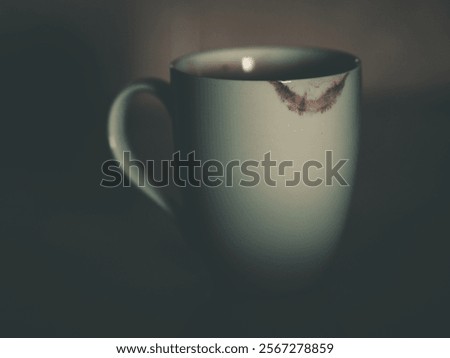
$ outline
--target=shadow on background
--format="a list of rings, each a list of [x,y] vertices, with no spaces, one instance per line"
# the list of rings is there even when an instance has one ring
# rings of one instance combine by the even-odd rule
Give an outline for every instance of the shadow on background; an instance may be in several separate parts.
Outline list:
[[[29,12],[9,12],[0,19],[0,113],[2,160],[0,222],[0,337],[45,337],[282,336],[378,336],[382,337],[449,336],[450,300],[449,220],[450,129],[449,86],[419,86],[403,91],[381,92],[365,99],[358,178],[348,224],[339,253],[323,279],[308,291],[281,297],[254,297],[231,292],[221,297],[213,290],[213,279],[164,214],[134,188],[100,189],[100,164],[111,156],[106,141],[106,121],[109,105],[127,68],[117,75],[107,66],[93,44],[65,23]],[[156,128],[151,138],[159,159],[170,154],[168,115],[160,110],[141,109],[133,114],[136,127]],[[148,137],[140,137],[141,153],[150,153],[145,148]]]

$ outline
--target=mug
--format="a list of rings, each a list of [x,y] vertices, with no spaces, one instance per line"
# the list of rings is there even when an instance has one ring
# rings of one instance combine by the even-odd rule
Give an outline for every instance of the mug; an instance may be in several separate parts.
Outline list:
[[[360,108],[361,68],[359,58],[344,52],[320,48],[268,47],[246,47],[212,50],[185,55],[173,61],[170,67],[170,84],[158,79],[149,79],[133,83],[118,95],[111,108],[108,127],[109,144],[116,159],[135,185],[143,179],[124,164],[124,152],[132,153],[125,131],[126,113],[133,95],[143,92],[157,97],[167,108],[172,119],[174,147],[178,157],[203,163],[193,172],[180,171],[181,203],[176,205],[162,194],[159,188],[147,182],[140,188],[163,209],[173,216],[183,235],[222,276],[263,287],[299,287],[313,279],[326,268],[338,244],[346,220],[355,172],[358,149]],[[188,181],[201,170],[202,185]]]

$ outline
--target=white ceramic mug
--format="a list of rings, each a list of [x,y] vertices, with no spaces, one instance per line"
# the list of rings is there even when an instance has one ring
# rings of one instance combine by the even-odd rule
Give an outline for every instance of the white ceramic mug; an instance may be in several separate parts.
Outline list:
[[[195,157],[203,162],[213,159],[225,164],[231,161],[262,160],[269,151],[273,161],[293,161],[295,170],[307,162],[312,163],[307,179],[316,184],[318,179],[323,179],[322,185],[285,185],[288,170],[274,169],[270,177],[278,182],[275,187],[264,182],[254,186],[239,185],[241,179],[249,177],[241,172],[234,175],[232,186],[188,186],[182,189],[182,205],[175,209],[157,188],[147,185],[142,188],[146,194],[175,217],[187,239],[196,245],[220,272],[235,272],[246,281],[274,287],[302,284],[324,268],[336,247],[344,225],[352,189],[358,148],[358,130],[360,111],[360,61],[355,57],[344,52],[315,48],[250,47],[214,50],[186,55],[172,62],[170,84],[154,79],[136,82],[123,90],[116,99],[112,107],[109,122],[109,143],[116,159],[122,164],[123,151],[131,151],[125,133],[126,111],[133,95],[139,92],[147,92],[159,98],[167,107],[172,117],[175,149],[184,155],[195,150]],[[326,160],[347,160],[339,171],[348,186],[334,179],[328,184],[322,174],[330,164]],[[138,183],[137,175],[127,172],[132,181]],[[264,177],[264,169],[260,167],[252,169]]]

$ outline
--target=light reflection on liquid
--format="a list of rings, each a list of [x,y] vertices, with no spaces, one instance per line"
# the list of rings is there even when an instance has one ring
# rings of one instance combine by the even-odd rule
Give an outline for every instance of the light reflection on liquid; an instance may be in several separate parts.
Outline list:
[[[255,61],[253,57],[245,56],[244,56],[241,61],[243,71],[249,73],[247,72],[251,72],[254,69],[255,65]]]

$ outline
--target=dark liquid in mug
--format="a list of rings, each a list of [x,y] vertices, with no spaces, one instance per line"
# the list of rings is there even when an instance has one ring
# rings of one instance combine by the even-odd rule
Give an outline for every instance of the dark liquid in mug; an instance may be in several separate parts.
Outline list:
[[[357,67],[359,60],[352,55],[342,52],[329,50],[308,48],[244,48],[215,50],[186,56],[174,62],[173,67],[177,70],[193,76],[212,78],[238,80],[264,80],[268,81],[301,79],[322,77],[344,73]]]

